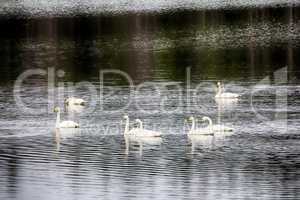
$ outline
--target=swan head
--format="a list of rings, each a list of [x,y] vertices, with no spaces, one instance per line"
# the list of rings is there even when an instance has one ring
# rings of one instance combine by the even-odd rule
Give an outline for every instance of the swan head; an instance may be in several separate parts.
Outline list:
[[[128,120],[129,118],[129,116],[128,115],[124,115],[123,118],[124,120]]]
[[[60,108],[59,107],[55,107],[54,110],[55,113],[60,112]]]
[[[188,121],[194,121],[196,119],[192,116],[188,118]]]
[[[211,118],[204,116],[206,117],[202,117],[202,121],[211,121]]]
[[[136,119],[135,122],[137,123],[141,123],[143,122],[139,119]]]

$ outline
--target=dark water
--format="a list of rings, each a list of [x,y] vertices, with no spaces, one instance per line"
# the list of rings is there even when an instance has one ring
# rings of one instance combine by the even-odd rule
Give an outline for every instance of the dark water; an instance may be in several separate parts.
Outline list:
[[[300,195],[300,119],[300,86],[300,58],[300,11],[296,1],[274,1],[267,3],[237,1],[231,4],[218,1],[194,3],[190,1],[152,4],[133,2],[141,6],[135,8],[125,1],[121,4],[105,2],[101,4],[93,1],[86,7],[62,1],[61,6],[43,1],[38,9],[33,9],[35,1],[19,1],[18,6],[12,6],[12,2],[1,3],[0,38],[0,199],[172,199],[299,199]],[[210,116],[214,122],[223,123],[236,129],[233,134],[225,136],[205,136],[197,138],[186,138],[187,124],[184,120],[191,115],[198,116]],[[55,115],[52,111],[55,104],[63,108],[63,99],[69,95],[82,97],[90,103],[79,113],[62,113],[62,119],[68,118],[80,123],[81,127],[78,132],[54,132]],[[163,132],[163,138],[154,140],[125,141],[122,135],[124,125],[120,121],[126,112],[132,119],[139,118],[145,121],[145,127]],[[102,107],[87,88],[79,86],[82,81],[89,82],[98,95],[100,83],[99,70],[112,69],[124,71],[133,79],[135,87],[147,83],[141,90],[135,90],[130,98],[128,82],[117,74],[105,77],[105,94],[113,92],[111,96],[105,96]],[[45,110],[36,113],[25,111],[15,101],[13,92],[16,79],[28,69],[43,69],[47,75],[31,76],[22,84],[21,97],[28,108]],[[220,80],[224,82],[227,90],[243,95],[237,103],[215,102],[215,83]],[[55,78],[54,86],[48,85],[47,78],[53,69]],[[64,70],[64,76],[59,76],[59,70]],[[48,100],[49,93],[53,94],[53,99]]]

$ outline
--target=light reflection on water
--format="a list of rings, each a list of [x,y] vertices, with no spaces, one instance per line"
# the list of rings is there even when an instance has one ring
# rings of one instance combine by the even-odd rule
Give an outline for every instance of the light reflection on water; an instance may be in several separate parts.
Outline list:
[[[126,0],[112,1],[104,0],[100,1],[94,0],[63,0],[59,1],[51,0],[29,0],[9,1],[5,0],[1,5],[0,14],[17,14],[33,16],[64,15],[91,14],[109,13],[116,14],[131,12],[163,12],[184,9],[200,10],[207,9],[226,9],[260,7],[286,6],[299,5],[299,1],[295,0],[270,0],[266,1],[262,0],[237,0],[233,1],[227,0],[214,0],[210,1],[206,0],[200,0],[196,1],[190,0],[167,0],[163,1],[159,0],[154,0],[150,1],[146,0]]]
[[[300,192],[299,166],[300,162],[299,78],[299,7],[284,7],[238,10],[183,11],[171,13],[155,14],[144,13],[112,16],[39,18],[31,19],[1,18],[0,49],[0,110],[0,199],[129,199],[169,199],[173,198],[188,199],[196,198],[209,199],[298,199]],[[117,69],[127,72],[137,85],[148,81],[160,85],[177,84],[183,89],[179,94],[175,86],[160,89],[161,96],[156,96],[152,87],[146,87],[134,97],[133,102],[126,110],[113,113],[103,112],[97,104],[95,112],[62,113],[62,119],[71,119],[80,123],[81,129],[77,132],[53,131],[56,115],[51,111],[36,115],[24,113],[16,106],[13,96],[13,83],[19,74],[27,69],[36,68],[46,69],[50,67],[65,70],[66,76],[57,80],[65,84],[69,82],[90,81],[99,90],[99,69]],[[233,135],[189,138],[185,135],[188,127],[184,120],[190,116],[209,116],[215,121],[235,128]],[[161,139],[148,141],[138,140],[125,140],[122,134],[124,127],[120,120],[125,113],[132,119],[139,118],[145,122],[145,127],[164,132]],[[21,93],[26,105],[35,108],[47,107],[47,83],[45,77],[32,77],[24,85]],[[117,77],[108,77],[105,83],[114,91],[114,95],[105,99],[104,110],[115,110],[127,104],[129,97],[127,83]],[[227,91],[243,94],[238,102],[215,102],[215,84],[219,79],[225,82]],[[64,94],[77,96],[89,101],[91,94],[85,89],[72,86]],[[186,89],[186,70],[191,69],[191,89]],[[56,97],[54,104],[63,108],[63,96]],[[161,99],[166,99],[164,108],[173,113],[161,112]],[[286,82],[278,82],[277,73],[287,77]],[[278,96],[287,94],[287,102],[277,101]],[[188,104],[186,97],[190,91],[194,100]],[[251,95],[258,86],[264,90],[254,93],[251,103]],[[192,90],[200,83],[202,87],[196,91]],[[20,1],[31,6],[33,1]],[[57,85],[50,91],[63,89]],[[140,112],[137,107],[145,109],[148,113]],[[270,5],[278,1],[269,1]]]
[[[264,199],[297,197],[298,180],[294,173],[298,164],[299,149],[298,144],[300,138],[281,138],[261,137],[254,134],[244,136],[236,135],[226,139],[217,140],[209,145],[209,141],[203,142],[191,153],[191,147],[186,138],[182,136],[168,136],[163,138],[163,144],[159,146],[143,146],[142,155],[138,146],[131,146],[130,153],[126,155],[123,137],[93,137],[81,135],[62,140],[58,152],[52,136],[45,136],[5,141],[7,148],[1,155],[2,159],[1,182],[5,184],[1,191],[1,197],[6,198],[10,195],[16,195],[18,199],[25,196],[31,199],[37,197],[45,199],[54,199],[60,196],[69,199],[75,197],[79,198],[92,199],[96,197],[121,198],[131,197],[140,198],[151,198],[161,199],[161,195],[167,198],[175,197],[188,198],[199,196],[211,199],[218,197],[228,199],[233,196],[242,198],[255,196]],[[17,190],[17,194],[9,190]]]

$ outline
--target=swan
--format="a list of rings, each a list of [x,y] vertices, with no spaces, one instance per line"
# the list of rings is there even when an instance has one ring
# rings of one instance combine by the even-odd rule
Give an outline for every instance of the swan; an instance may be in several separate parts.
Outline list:
[[[234,130],[233,128],[223,125],[217,124],[213,124],[212,120],[210,120],[212,119],[208,117],[204,117],[203,116],[202,121],[208,121],[209,123],[209,125],[212,129],[214,133],[225,132],[233,132]]]
[[[215,98],[219,99],[217,98],[223,99],[221,98],[228,99],[235,99],[239,97],[239,94],[233,93],[224,92],[224,87],[219,81],[217,84],[218,86],[217,93],[215,97]]]
[[[54,109],[54,113],[55,112],[57,113],[56,126],[55,124],[56,128],[79,128],[79,124],[72,121],[64,121],[60,122],[60,109],[59,107],[55,107]]]
[[[194,117],[190,117],[189,119],[192,123],[191,129],[189,130],[188,134],[189,136],[196,135],[213,135],[214,133],[212,126],[212,122],[211,119],[209,119],[205,117],[202,118],[202,120],[210,120],[208,126],[204,128],[196,128],[196,121]]]
[[[139,127],[138,128],[134,128],[130,130],[129,127],[129,118],[126,114],[124,117],[125,121],[126,119],[125,126],[124,135],[127,136],[144,137],[157,137],[161,136],[161,133],[159,132],[148,130],[147,130],[143,128],[143,124],[141,120],[137,119],[136,122],[139,123]]]
[[[74,105],[79,105],[84,106],[86,103],[86,101],[80,98],[70,97],[65,100],[65,104],[69,106]]]
[[[160,137],[161,135],[161,133],[156,131],[148,130],[143,128],[143,123],[140,119],[136,119],[136,123],[140,124],[139,125],[137,132],[138,135],[149,137]]]

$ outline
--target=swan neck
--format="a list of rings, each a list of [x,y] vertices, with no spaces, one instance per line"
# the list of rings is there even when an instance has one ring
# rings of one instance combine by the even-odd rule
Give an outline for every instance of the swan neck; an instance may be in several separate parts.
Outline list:
[[[213,124],[211,119],[209,118],[207,119],[209,123],[209,126],[212,126]]]
[[[126,118],[125,127],[124,135],[125,133],[126,135],[129,131],[129,118]]]
[[[221,83],[219,86],[218,84],[218,89],[217,94],[221,94],[222,92],[222,88]]]
[[[139,123],[140,129],[143,129],[143,122],[141,120]]]
[[[195,130],[195,119],[192,119],[192,123],[191,130]]]
[[[56,128],[59,128],[60,120],[60,111],[57,112],[56,124]]]
[[[209,118],[207,118],[207,119],[209,123],[209,125],[208,126],[211,131],[213,130],[213,123],[211,119]]]

